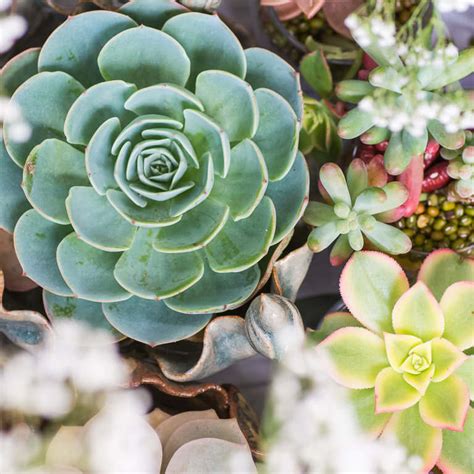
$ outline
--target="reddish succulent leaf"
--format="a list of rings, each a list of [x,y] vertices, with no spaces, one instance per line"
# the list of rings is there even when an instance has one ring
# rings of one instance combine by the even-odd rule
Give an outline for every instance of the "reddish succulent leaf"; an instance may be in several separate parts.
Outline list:
[[[335,31],[344,36],[351,38],[350,30],[344,24],[345,19],[361,5],[364,3],[363,0],[348,0],[343,2],[336,0],[326,0],[323,9],[326,18],[329,24]]]

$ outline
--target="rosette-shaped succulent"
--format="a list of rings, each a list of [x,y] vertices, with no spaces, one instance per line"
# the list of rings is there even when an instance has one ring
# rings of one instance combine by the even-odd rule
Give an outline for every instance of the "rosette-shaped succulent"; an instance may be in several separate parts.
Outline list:
[[[23,170],[22,188],[32,208],[21,215],[14,229],[15,248],[26,274],[45,289],[46,308],[51,314],[83,316],[100,312],[118,331],[139,340],[152,338],[156,344],[182,339],[203,328],[213,313],[240,306],[256,290],[261,274],[258,263],[292,230],[307,204],[308,168],[297,150],[302,103],[298,76],[292,68],[274,54],[256,47],[244,51],[234,35],[217,16],[188,12],[184,7],[168,0],[136,0],[123,6],[119,13],[98,11],[71,17],[50,36],[40,51],[30,50],[11,61],[2,72],[4,82],[15,91],[11,100],[20,107],[33,132],[24,144],[12,141],[7,117],[1,161],[10,188],[1,187],[2,200],[9,206],[2,210],[2,226],[11,229],[23,203],[18,193],[20,166]]]
[[[392,221],[392,211],[402,205],[408,199],[408,191],[402,183],[394,181],[379,187],[370,185],[369,173],[364,161],[355,158],[349,165],[346,178],[338,165],[331,163],[323,165],[320,172],[320,190],[327,203],[323,203],[315,201],[310,202],[304,216],[304,221],[314,227],[308,238],[308,246],[314,252],[320,252],[324,250],[337,240],[331,252],[330,258],[332,265],[339,265],[349,258],[353,251],[361,251],[364,246],[364,237],[376,248],[395,255],[406,253],[411,249],[411,241],[402,231],[386,223]]]
[[[422,265],[415,285],[411,287],[401,267],[391,257],[375,252],[362,252],[354,255],[343,270],[340,285],[342,297],[351,313],[332,313],[325,318],[318,336],[327,336],[318,347],[327,358],[329,372],[336,382],[351,389],[350,395],[363,427],[377,436],[395,435],[411,454],[420,456],[424,463],[422,472],[429,472],[436,465],[445,473],[472,473],[472,441],[474,434],[474,411],[469,405],[474,396],[474,358],[471,354],[474,343],[474,261],[470,259],[463,260],[454,251],[442,249],[432,253]]]

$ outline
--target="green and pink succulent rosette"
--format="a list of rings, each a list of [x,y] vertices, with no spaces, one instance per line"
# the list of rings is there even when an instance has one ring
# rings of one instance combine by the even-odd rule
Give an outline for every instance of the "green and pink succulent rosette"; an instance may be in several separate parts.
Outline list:
[[[433,252],[426,260],[420,270],[417,282],[411,287],[401,267],[389,256],[376,252],[361,252],[354,254],[343,270],[340,283],[341,295],[350,312],[333,313],[326,316],[317,335],[322,341],[317,347],[326,357],[329,373],[336,382],[350,389],[350,396],[363,427],[375,436],[396,436],[411,454],[419,456],[423,461],[423,472],[428,472],[436,465],[445,473],[472,473],[474,466],[472,447],[474,436],[474,410],[469,406],[474,396],[474,358],[472,354],[474,343],[474,261],[470,259],[463,260],[454,251],[444,249]]]
[[[182,340],[202,330],[216,313],[239,307],[255,293],[265,275],[265,260],[292,231],[308,202],[309,175],[305,161],[297,147],[303,105],[298,73],[275,54],[257,47],[244,50],[236,37],[218,16],[192,12],[172,0],[133,0],[117,12],[95,11],[71,17],[54,32],[41,49],[29,49],[6,64],[1,73],[2,89],[11,95],[31,127],[31,137],[24,143],[15,143],[8,115],[0,145],[0,227],[14,234],[16,251],[26,274],[44,289],[46,310],[51,317],[74,317],[112,328],[131,338],[154,345]]]

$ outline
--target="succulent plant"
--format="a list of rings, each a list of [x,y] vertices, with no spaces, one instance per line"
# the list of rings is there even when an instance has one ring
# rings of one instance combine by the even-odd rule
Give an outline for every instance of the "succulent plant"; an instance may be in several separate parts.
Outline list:
[[[267,6],[274,7],[278,15],[281,20],[289,20],[303,14],[309,19],[316,15],[323,6],[326,0],[260,0],[261,6]]]
[[[336,382],[351,389],[350,394],[363,426],[375,436],[395,435],[411,454],[420,456],[424,461],[423,472],[429,472],[436,464],[443,472],[472,473],[472,438],[474,434],[474,411],[469,405],[474,396],[474,357],[470,354],[474,345],[474,261],[470,259],[463,260],[453,251],[444,249],[433,252],[422,265],[416,283],[411,288],[401,267],[389,256],[376,252],[361,252],[354,255],[343,270],[340,283],[341,295],[350,312],[334,313],[325,317],[319,335],[327,337],[317,346],[327,359],[328,372]]]
[[[385,223],[386,218],[390,219],[390,211],[399,207],[405,202],[408,196],[408,192],[404,185],[396,181],[388,183],[382,187],[369,186],[369,175],[366,164],[361,159],[355,159],[350,164],[345,177],[339,166],[333,163],[328,163],[322,166],[320,172],[320,188],[326,203],[312,201],[308,206],[304,215],[304,221],[314,227],[308,238],[308,246],[314,252],[323,251],[337,239],[330,256],[331,263],[336,266],[342,263],[355,251],[363,250],[365,237],[376,248],[395,255],[406,253],[411,249],[411,241],[402,231]]]
[[[302,105],[298,74],[275,54],[255,47],[245,50],[219,17],[193,12],[170,0],[136,0],[123,6],[119,12],[94,11],[71,17],[50,36],[40,51],[30,50],[11,60],[2,71],[2,81],[33,130],[30,139],[23,143],[13,142],[7,116],[0,156],[2,174],[1,199],[0,226],[14,232],[16,251],[26,274],[45,289],[45,303],[50,315],[74,316],[104,313],[108,321],[123,333],[137,339],[144,338],[141,319],[153,318],[158,323],[158,344],[178,340],[198,332],[217,313],[239,306],[252,295],[261,277],[259,262],[290,233],[306,207],[309,181],[306,164],[297,147]],[[25,202],[19,186],[21,173],[23,191],[32,208],[23,213]]]
[[[455,150],[450,150],[446,148],[441,148],[441,156],[450,162],[447,168],[447,173],[452,179],[456,180],[454,187],[457,194],[463,199],[468,199],[473,198],[474,194],[474,135],[472,131],[466,131],[466,143],[462,148]]]

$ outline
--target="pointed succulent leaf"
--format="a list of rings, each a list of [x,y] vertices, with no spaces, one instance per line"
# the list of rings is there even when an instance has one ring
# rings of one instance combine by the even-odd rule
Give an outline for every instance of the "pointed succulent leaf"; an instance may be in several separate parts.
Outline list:
[[[368,328],[378,333],[387,332],[392,332],[392,311],[397,301],[409,288],[408,280],[400,266],[392,258],[377,252],[361,252],[353,255],[345,267],[341,276],[340,286],[342,298],[352,314]]]
[[[319,350],[321,350],[327,359],[329,373],[333,377],[335,381],[347,387],[355,389],[369,388],[374,387],[377,375],[380,371],[388,366],[383,340],[378,336],[364,328],[350,327],[340,329],[333,333],[318,345]]]
[[[56,252],[59,244],[72,230],[71,226],[58,225],[46,219],[33,209],[31,209],[23,214],[17,223],[14,235],[16,252],[24,272],[27,275],[45,289],[62,296],[73,296],[73,292],[66,283],[60,272],[56,259]]]
[[[324,250],[332,244],[340,234],[338,229],[337,222],[333,221],[335,222],[330,222],[314,229],[310,232],[307,243],[309,247],[312,251],[316,253],[320,252]]]
[[[353,139],[360,136],[374,126],[374,120],[372,115],[357,108],[350,110],[339,122],[338,129],[339,136],[344,139]]]
[[[355,202],[356,198],[368,187],[368,173],[367,168],[365,164],[362,160],[358,159],[353,159],[349,165],[346,175],[347,184],[350,194],[352,202]]]
[[[474,281],[474,261],[469,258],[464,258],[452,250],[448,249],[441,249],[433,252],[425,259],[418,274],[418,280],[425,283],[439,302],[447,288],[454,283],[461,281]]]
[[[384,160],[385,166],[389,174],[396,176],[402,174],[409,164],[412,157],[410,148],[403,143],[403,135],[400,131],[396,133],[392,133],[389,143],[384,155]]]
[[[160,0],[135,0],[132,2],[128,2],[120,8],[120,12],[127,15],[138,23],[151,27],[161,29],[167,20],[177,15],[184,13],[188,11],[185,7],[178,3]]]
[[[418,282],[406,292],[401,297],[394,306],[393,313],[393,326],[397,334],[409,334],[418,337],[424,341],[428,341],[442,335],[444,330],[444,319],[442,310],[439,304],[423,282]]]
[[[376,221],[371,229],[364,228],[363,232],[370,241],[380,250],[394,255],[398,255],[408,253],[412,247],[411,239],[399,229],[391,225]]]
[[[450,150],[455,150],[460,148],[464,145],[465,141],[465,135],[464,131],[462,131],[451,133],[446,131],[445,127],[442,123],[437,120],[431,120],[428,124],[428,129],[430,133],[437,142],[443,147]]]
[[[346,312],[337,312],[333,313],[330,313],[325,316],[321,322],[319,328],[315,331],[309,333],[310,340],[314,342],[319,343],[337,330],[342,328],[349,327],[361,327],[360,322],[355,319],[350,313]]]
[[[320,202],[315,201],[311,201],[308,205],[304,214],[304,221],[308,224],[316,227],[324,225],[330,222],[338,220],[338,218],[334,212],[334,207]]]
[[[151,86],[157,83],[171,83],[184,86],[189,78],[191,66],[190,61],[183,47],[173,38],[159,30],[143,26],[131,28],[116,35],[105,44],[98,57],[98,63],[101,74],[106,81],[121,80],[135,84],[140,88]]]
[[[148,300],[137,297],[133,297],[125,301],[112,303],[106,303],[102,305],[105,316],[110,324],[123,334],[133,339],[149,345],[153,347],[158,345],[170,343],[185,339],[195,334],[204,328],[210,320],[213,315],[191,315],[175,312],[169,308],[161,301]]]
[[[5,144],[9,154],[19,166],[23,166],[30,151],[44,140],[51,138],[63,139],[63,125],[69,108],[84,90],[81,84],[72,77],[62,72],[45,72],[33,76],[19,87],[12,97],[11,102],[21,109],[23,120],[29,125],[31,132],[29,139],[23,142],[16,141],[12,135],[12,129],[14,132],[15,117],[6,116],[4,134]]]
[[[401,374],[404,371],[401,367],[403,363],[409,355],[410,350],[422,343],[421,339],[412,335],[407,335],[384,333],[384,338],[386,349],[388,359],[392,368]]]
[[[191,12],[176,16],[168,20],[164,26],[163,31],[177,40],[183,47],[191,62],[191,71],[189,80],[187,84],[188,89],[193,89],[197,78],[200,73],[211,69],[225,71],[241,78],[245,78],[246,68],[246,62],[243,50],[238,40],[231,31],[217,16],[200,14]],[[212,31],[213,41],[202,41],[208,34]]]
[[[395,412],[406,409],[414,405],[419,401],[421,396],[417,389],[416,389],[405,381],[402,374],[398,373],[389,366],[378,373],[375,382],[376,413],[386,413]]]
[[[435,370],[435,366],[431,365],[429,368],[418,374],[414,374],[407,372],[403,372],[403,378],[406,382],[417,390],[422,397],[425,394],[428,387],[432,381]]]
[[[322,50],[318,50],[305,55],[300,64],[300,70],[303,77],[306,81],[316,92],[320,97],[325,98],[330,96],[333,90],[333,84],[332,75],[328,63]]]
[[[346,261],[350,256],[354,252],[349,242],[349,238],[347,234],[339,236],[336,241],[331,251],[330,256],[330,262],[332,266],[336,266],[340,265]]]
[[[0,77],[0,94],[9,97],[13,95],[17,88],[27,80],[38,72],[38,60],[40,48],[31,48],[24,51],[11,59],[2,67]]]
[[[440,382],[430,384],[425,394],[420,401],[419,407],[421,416],[428,425],[438,428],[456,431],[462,431],[469,407],[469,393],[467,385],[456,375],[451,376]]]
[[[440,382],[447,378],[467,360],[467,356],[458,348],[452,343],[446,339],[442,338],[437,338],[432,341],[432,354],[435,370],[433,378],[434,382]]]
[[[339,166],[333,163],[326,163],[321,167],[320,174],[320,179],[322,184],[332,200],[336,203],[341,202],[351,207],[351,198],[344,174]]]
[[[365,97],[367,96],[376,89],[367,81],[353,80],[345,80],[337,84],[335,90],[337,96],[340,100],[354,104],[356,104],[361,101]]]
[[[456,370],[455,374],[465,382],[468,387],[470,396],[471,403],[474,399],[474,356],[470,355],[460,367]]]
[[[385,413],[375,414],[375,400],[374,389],[360,389],[358,390],[350,390],[348,394],[350,403],[354,409],[359,424],[364,432],[368,432],[374,438],[380,436],[391,416],[391,413]]]

